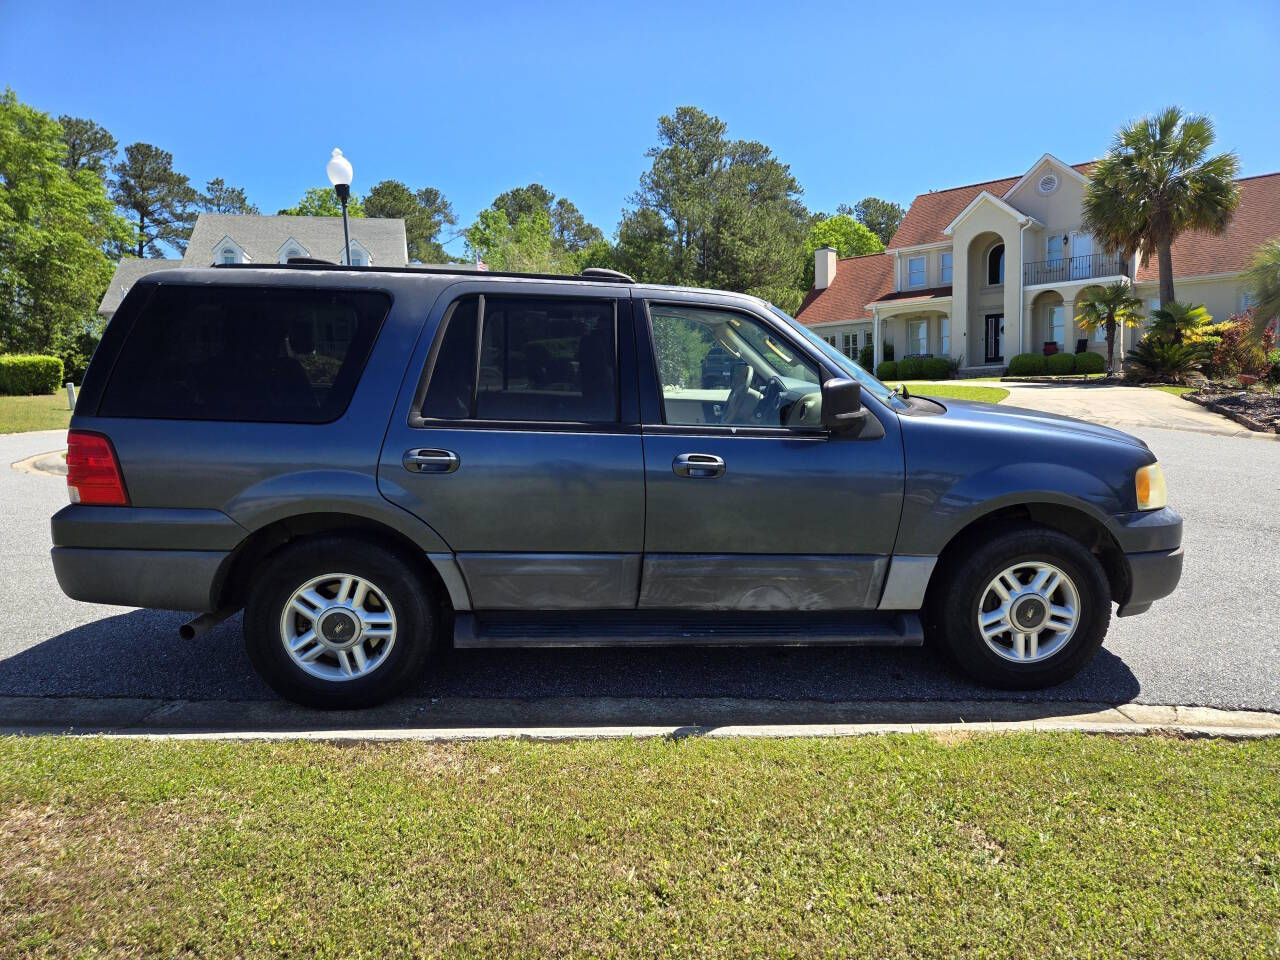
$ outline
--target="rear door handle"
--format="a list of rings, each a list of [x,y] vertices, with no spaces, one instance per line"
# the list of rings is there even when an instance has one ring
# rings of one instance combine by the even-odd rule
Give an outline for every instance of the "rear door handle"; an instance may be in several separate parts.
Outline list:
[[[686,453],[675,457],[672,464],[673,472],[678,476],[688,478],[717,478],[723,476],[726,469],[724,460],[716,455],[697,453]]]
[[[457,470],[460,465],[460,459],[457,454],[449,450],[430,448],[416,448],[405,451],[402,461],[406,469],[412,472],[423,473],[451,473]]]

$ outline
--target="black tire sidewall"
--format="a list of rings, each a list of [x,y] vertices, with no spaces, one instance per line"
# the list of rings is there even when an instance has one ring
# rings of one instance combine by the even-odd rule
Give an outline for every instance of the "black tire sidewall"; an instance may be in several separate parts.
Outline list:
[[[1005,532],[983,544],[952,570],[940,607],[940,634],[947,659],[973,679],[983,684],[1008,689],[1037,689],[1061,683],[1078,673],[1096,654],[1106,636],[1111,614],[1111,594],[1106,575],[1097,559],[1078,541],[1058,531],[1038,528],[1023,528]],[[1059,568],[1073,581],[1080,599],[1080,613],[1076,631],[1062,649],[1043,661],[1021,665],[1002,658],[988,647],[977,627],[978,608],[989,583],[1002,569],[1032,560],[1049,563]]]
[[[437,632],[436,604],[429,588],[398,553],[358,540],[323,539],[292,544],[271,557],[251,590],[243,619],[247,655],[260,675],[281,696],[306,706],[328,709],[356,708],[375,705],[406,690],[422,673]],[[366,677],[343,681],[327,681],[309,674],[296,665],[282,644],[279,624],[283,609],[295,590],[311,578],[338,571],[367,579],[386,595],[395,613],[397,625],[396,641],[385,662]]]

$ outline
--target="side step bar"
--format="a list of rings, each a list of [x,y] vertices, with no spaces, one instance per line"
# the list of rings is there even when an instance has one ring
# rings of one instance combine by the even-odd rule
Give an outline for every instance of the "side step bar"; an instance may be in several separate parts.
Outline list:
[[[771,646],[804,645],[922,646],[924,633],[918,615],[912,612],[774,613],[681,613],[626,610],[597,613],[555,612],[536,614],[498,612],[456,613],[454,627],[454,646],[458,648],[585,647],[638,647],[688,645]]]

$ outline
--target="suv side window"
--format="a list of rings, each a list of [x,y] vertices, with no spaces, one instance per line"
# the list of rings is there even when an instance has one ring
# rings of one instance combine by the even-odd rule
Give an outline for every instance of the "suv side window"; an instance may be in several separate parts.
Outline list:
[[[619,421],[616,311],[613,301],[497,296],[484,296],[459,299],[446,316],[446,327],[435,359],[421,409],[423,418],[531,422],[613,423]]]
[[[679,425],[715,424],[738,426],[817,428],[821,425],[821,378],[817,366],[768,326],[751,316],[730,311],[679,304],[649,303],[654,351],[662,397],[665,424]]]
[[[269,422],[325,423],[344,414],[391,303],[388,295],[374,292],[297,288],[161,284],[139,312],[125,338],[98,407],[98,415],[112,417]]]

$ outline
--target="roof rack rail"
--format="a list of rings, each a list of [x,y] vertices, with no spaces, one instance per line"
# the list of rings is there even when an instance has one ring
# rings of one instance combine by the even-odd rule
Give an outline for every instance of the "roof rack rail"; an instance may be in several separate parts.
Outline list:
[[[585,279],[590,279],[630,283],[634,284],[635,280],[627,274],[622,272],[606,268],[596,267],[583,268],[579,275]]]
[[[286,264],[316,265],[335,266],[340,265],[333,261],[309,256],[297,256],[287,258]]]

